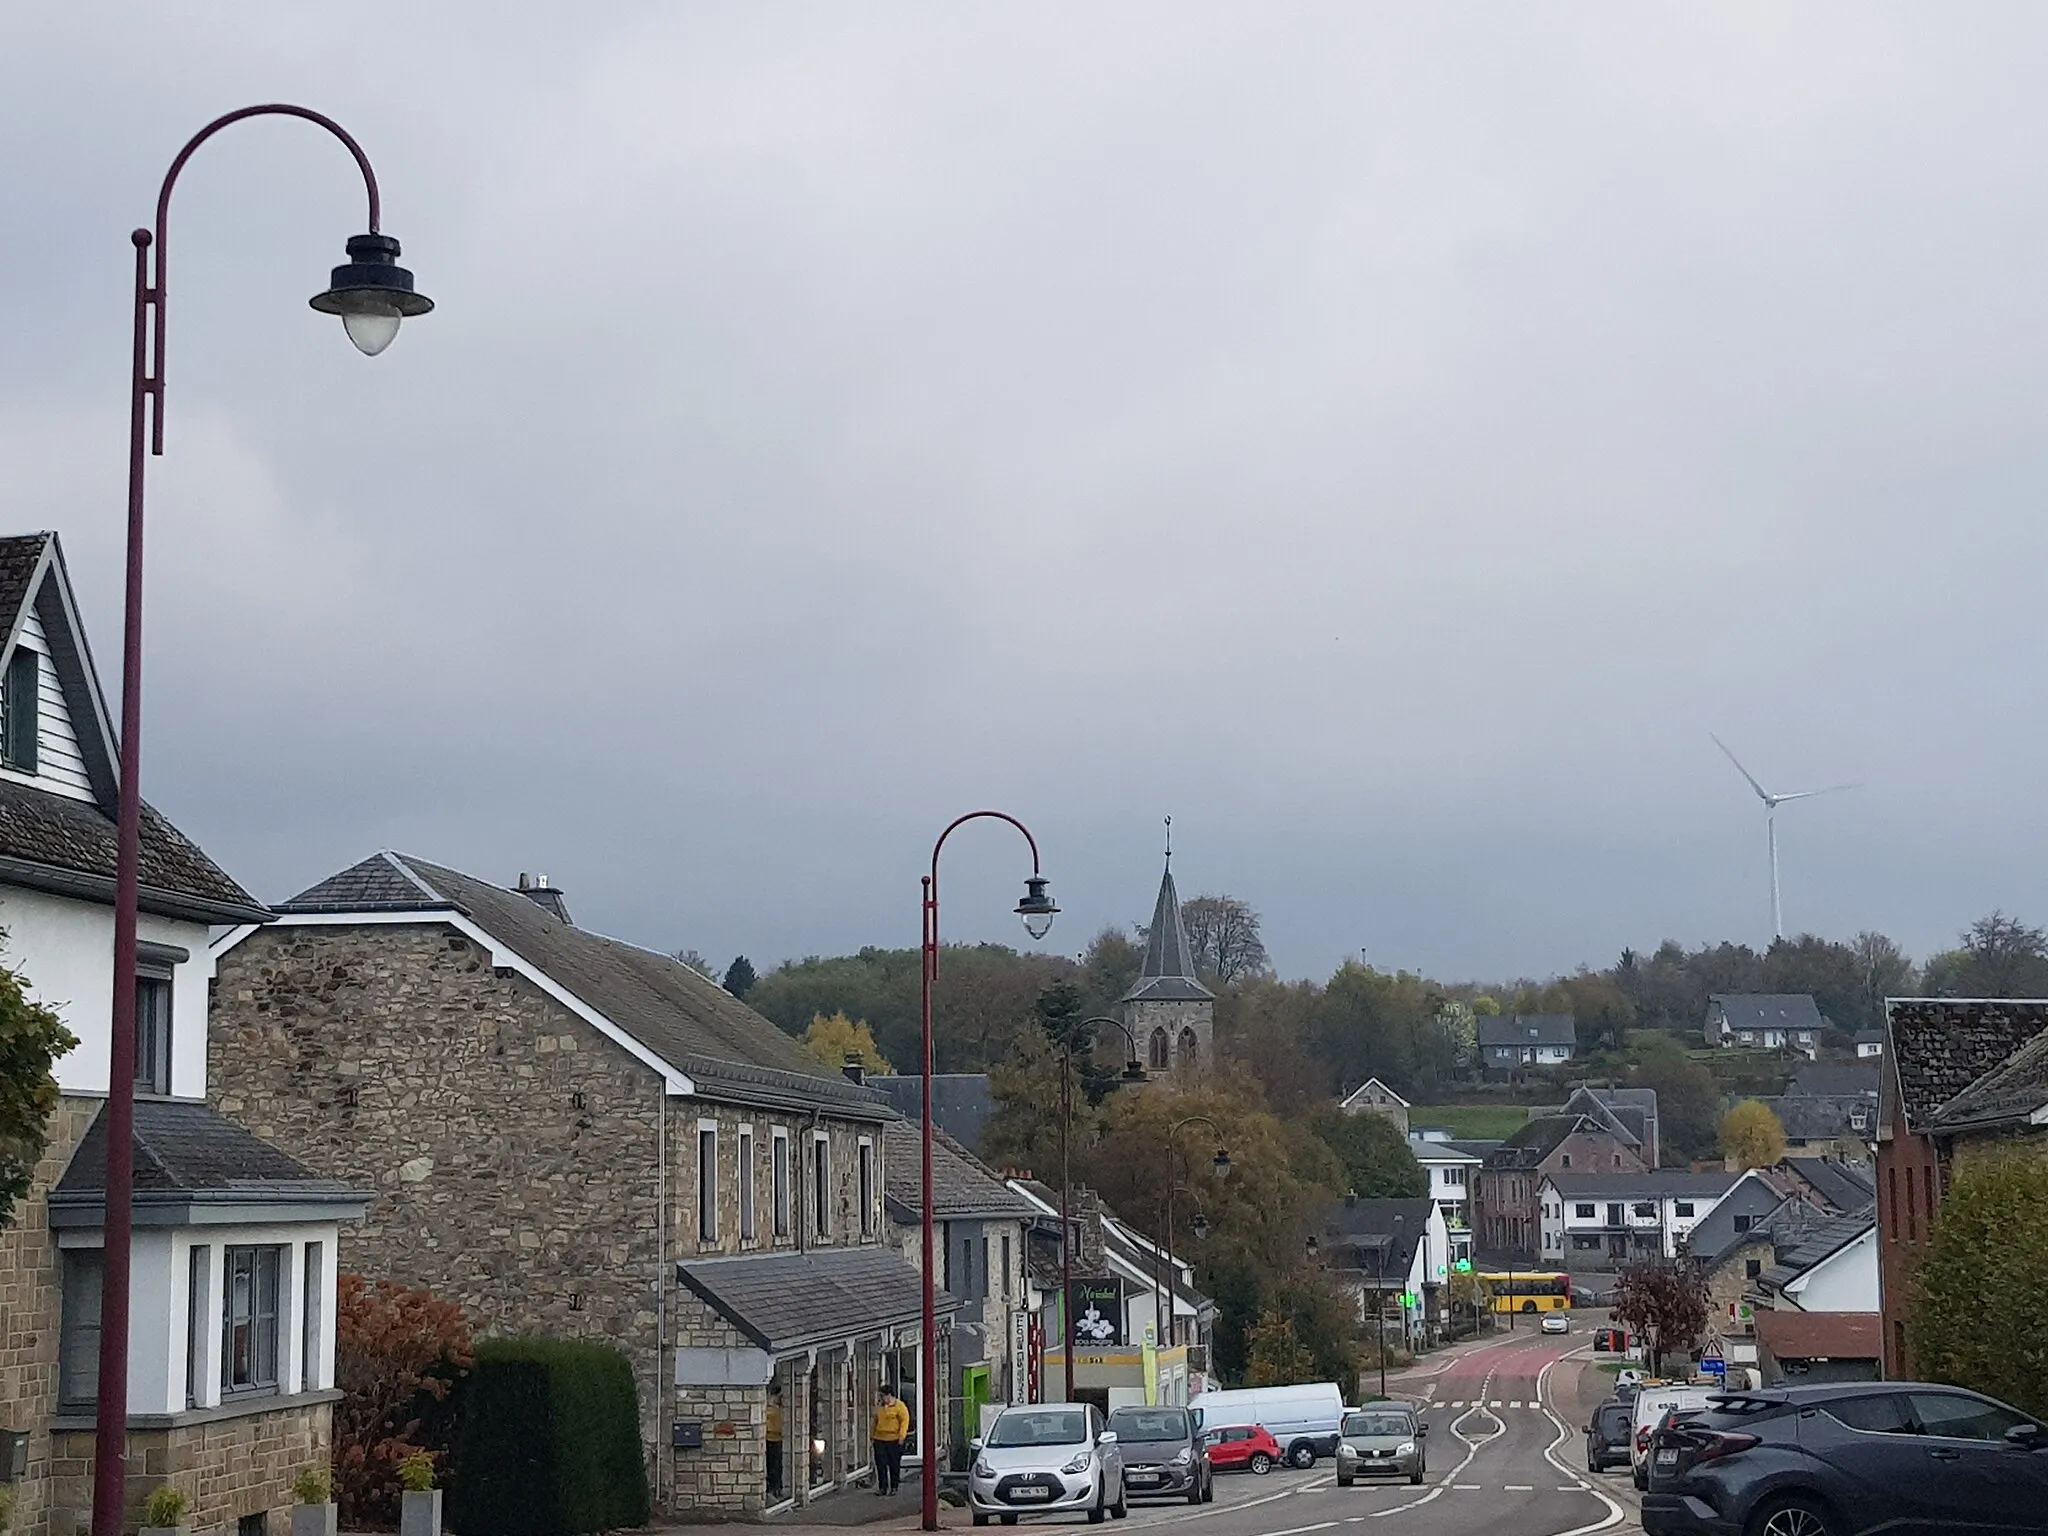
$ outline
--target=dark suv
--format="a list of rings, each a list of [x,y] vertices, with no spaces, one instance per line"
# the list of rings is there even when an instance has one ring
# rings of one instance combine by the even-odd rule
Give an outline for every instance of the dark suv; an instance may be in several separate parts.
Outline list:
[[[1706,1409],[1655,1431],[1648,1456],[1650,1481],[1640,1515],[1646,1536],[1866,1536],[2012,1536],[2048,1532],[2048,1437],[2027,1414],[1961,1389],[1920,1383],[1856,1383],[1718,1394]]]
[[[1585,1430],[1588,1470],[1597,1473],[1604,1472],[1611,1466],[1627,1466],[1631,1463],[1632,1414],[1630,1402],[1617,1398],[1605,1401],[1596,1409]]]

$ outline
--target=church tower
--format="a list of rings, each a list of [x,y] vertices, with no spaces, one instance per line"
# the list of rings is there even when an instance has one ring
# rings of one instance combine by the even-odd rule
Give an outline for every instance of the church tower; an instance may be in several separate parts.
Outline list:
[[[1148,1070],[1189,1074],[1213,1059],[1214,994],[1198,980],[1171,870],[1170,817],[1166,864],[1147,941],[1142,971],[1136,983],[1119,1002]]]

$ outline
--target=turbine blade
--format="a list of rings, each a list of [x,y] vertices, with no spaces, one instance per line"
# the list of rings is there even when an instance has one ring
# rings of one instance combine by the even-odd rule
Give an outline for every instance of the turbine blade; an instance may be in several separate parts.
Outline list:
[[[1772,797],[1780,802],[1794,799],[1805,798],[1863,787],[1860,783],[1846,783],[1822,787],[1814,790],[1780,795]]]
[[[1725,743],[1714,733],[1710,732],[1710,737],[1763,801],[1768,805],[1772,803],[1774,797],[1770,795],[1739,761]],[[1775,797],[1779,799],[1788,797]]]

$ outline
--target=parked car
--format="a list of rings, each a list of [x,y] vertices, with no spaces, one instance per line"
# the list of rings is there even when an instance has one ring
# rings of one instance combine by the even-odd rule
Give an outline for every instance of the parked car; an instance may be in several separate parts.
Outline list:
[[[1624,1386],[1640,1386],[1648,1379],[1646,1371],[1632,1367],[1624,1367],[1618,1370],[1616,1377],[1617,1385]]]
[[[1649,1384],[1645,1383],[1631,1406],[1633,1435],[1631,1450],[1632,1480],[1639,1491],[1648,1488],[1648,1470],[1651,1436],[1667,1412],[1704,1409],[1718,1389],[1710,1386],[1693,1386],[1665,1383]]]
[[[1285,1459],[1296,1468],[1311,1468],[1319,1456],[1334,1456],[1344,1413],[1343,1394],[1335,1382],[1204,1392],[1190,1403],[1202,1428],[1259,1424],[1285,1448]]]
[[[1645,1536],[1851,1536],[1880,1530],[1900,1536],[2008,1536],[2048,1530],[2048,1436],[2031,1417],[1997,1401],[1944,1385],[1879,1382],[1751,1390],[1718,1394],[1710,1406],[1653,1436],[1650,1489],[1642,1502]]]
[[[1588,1470],[1597,1473],[1605,1472],[1609,1467],[1630,1464],[1633,1433],[1632,1402],[1616,1398],[1604,1402],[1597,1407],[1585,1429]]]
[[[1212,1468],[1217,1471],[1247,1470],[1262,1477],[1283,1460],[1282,1448],[1274,1437],[1261,1426],[1227,1426],[1220,1429],[1204,1429],[1203,1434]]]
[[[1090,1523],[1100,1523],[1107,1515],[1120,1519],[1128,1513],[1123,1461],[1116,1434],[1108,1429],[1099,1410],[1088,1403],[1056,1403],[1006,1407],[970,1443],[969,1502],[973,1525],[985,1526],[993,1516],[1005,1525],[1015,1525],[1019,1514],[1055,1511],[1085,1512]]]
[[[1410,1405],[1391,1401],[1372,1401],[1344,1415],[1336,1454],[1338,1486],[1349,1487],[1359,1478],[1404,1476],[1413,1484],[1421,1484],[1426,1472],[1426,1426],[1419,1423]]]
[[[1179,1497],[1194,1505],[1213,1500],[1213,1469],[1193,1414],[1187,1408],[1170,1406],[1128,1406],[1112,1410],[1107,1422],[1124,1460],[1124,1484],[1129,1497]]]
[[[1567,1334],[1570,1329],[1569,1318],[1563,1313],[1551,1312],[1544,1315],[1541,1320],[1540,1331],[1545,1334]]]

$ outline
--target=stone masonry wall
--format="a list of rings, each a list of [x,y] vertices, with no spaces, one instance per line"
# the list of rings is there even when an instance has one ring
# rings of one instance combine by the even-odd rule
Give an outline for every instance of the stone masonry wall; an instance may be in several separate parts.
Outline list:
[[[160,1485],[176,1486],[191,1499],[186,1526],[196,1533],[224,1533],[234,1529],[241,1518],[263,1512],[268,1532],[289,1531],[294,1479],[307,1467],[327,1465],[330,1459],[331,1404],[323,1402],[273,1412],[246,1414],[164,1429],[130,1431],[126,1529],[139,1529],[146,1496]],[[90,1520],[94,1436],[90,1431],[60,1432],[53,1437],[56,1448],[52,1480],[55,1509],[74,1512],[51,1536],[67,1536]]]
[[[1214,1005],[1212,1001],[1188,999],[1138,1002],[1129,1005],[1126,1022],[1136,1039],[1141,1062],[1151,1065],[1151,1038],[1155,1030],[1164,1029],[1169,1043],[1169,1064],[1176,1072],[1188,1067],[1181,1054],[1180,1039],[1183,1029],[1192,1029],[1197,1041],[1197,1060],[1193,1065],[1194,1070],[1205,1068],[1214,1060]]]

